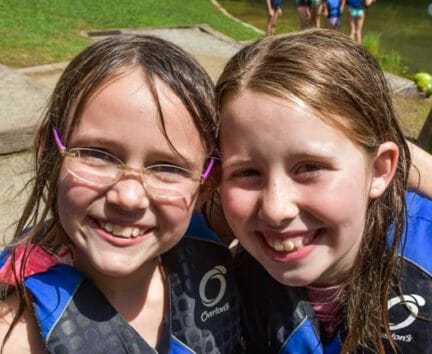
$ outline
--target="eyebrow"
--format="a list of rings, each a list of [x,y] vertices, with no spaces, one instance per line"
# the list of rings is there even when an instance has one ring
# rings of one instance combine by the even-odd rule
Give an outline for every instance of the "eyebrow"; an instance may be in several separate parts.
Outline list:
[[[122,149],[122,144],[114,140],[108,139],[104,137],[95,137],[88,135],[83,135],[78,138],[74,139],[72,139],[74,143],[69,147],[74,147],[78,145],[93,145],[112,146],[121,149]]]
[[[220,160],[221,160],[221,163],[222,167],[245,163],[251,161],[253,160],[250,158],[240,158],[242,157],[237,158],[236,156],[232,156],[228,158],[224,158],[223,155]]]
[[[286,157],[295,157],[296,159],[303,158],[325,159],[329,160],[334,161],[334,148],[327,145],[311,143],[306,148],[301,151],[294,151],[283,156]],[[226,158],[222,155],[222,167],[240,165],[244,163],[248,163],[256,159],[255,158],[247,157],[243,157],[243,156],[235,154]]]
[[[325,144],[321,143],[309,142],[306,149],[303,150],[305,151],[300,152],[299,155],[303,155],[311,157],[317,156],[318,157],[329,158],[332,156],[329,156],[335,153],[335,148],[337,148],[333,143],[329,143]],[[337,149],[337,153],[339,153],[339,149]]]

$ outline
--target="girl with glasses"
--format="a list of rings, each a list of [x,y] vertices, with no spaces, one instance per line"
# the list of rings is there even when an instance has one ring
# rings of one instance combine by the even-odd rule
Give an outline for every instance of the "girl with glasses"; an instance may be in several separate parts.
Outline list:
[[[36,173],[29,199],[18,222],[15,236],[2,253],[0,260],[2,308],[0,328],[3,352],[140,353],[235,353],[239,343],[238,308],[229,251],[215,239],[204,238],[195,233],[184,238],[200,189],[210,174],[217,130],[213,86],[209,77],[194,59],[176,46],[158,38],[138,35],[122,35],[108,38],[94,44],[74,58],[63,73],[53,93],[36,139],[35,152]]]
[[[219,143],[222,159],[221,203],[229,225],[240,244],[236,256],[237,274],[242,297],[246,353],[428,353],[432,351],[432,263],[432,200],[406,190],[411,157],[397,120],[386,80],[374,57],[347,36],[333,30],[308,30],[300,32],[266,38],[243,48],[227,64],[216,85],[217,102],[221,115]]]

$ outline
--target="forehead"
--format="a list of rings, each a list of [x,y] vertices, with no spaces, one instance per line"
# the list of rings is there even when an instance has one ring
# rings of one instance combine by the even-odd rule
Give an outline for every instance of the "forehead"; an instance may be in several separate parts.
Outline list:
[[[255,132],[258,136],[272,131],[272,135],[280,133],[279,127],[296,123],[300,124],[305,116],[320,120],[303,102],[298,99],[293,98],[287,99],[268,94],[245,89],[236,94],[229,97],[224,101],[221,111],[221,134],[231,133],[233,125],[240,130]]]
[[[176,150],[187,158],[194,153],[203,153],[204,149],[200,135],[189,112],[174,92],[159,79],[155,79],[155,87],[160,106],[161,112],[144,74],[140,69],[133,69],[120,76],[106,82],[90,97],[85,106],[78,124],[73,130],[71,141],[84,137],[102,137],[122,145],[126,148],[133,144],[135,149],[142,149],[151,144],[155,144],[154,148],[166,149],[171,147],[163,133],[163,126],[170,141]],[[162,125],[160,114],[162,113],[163,121]]]
[[[343,119],[337,116],[325,119],[307,107],[302,101],[277,97],[248,90],[244,91],[226,100],[221,111],[220,143],[224,158],[228,158],[227,153],[252,151],[259,152],[263,156],[269,149],[282,154],[307,153],[319,150],[339,154],[341,144],[348,146],[353,144],[350,138],[345,135],[342,131],[326,121],[339,120]]]

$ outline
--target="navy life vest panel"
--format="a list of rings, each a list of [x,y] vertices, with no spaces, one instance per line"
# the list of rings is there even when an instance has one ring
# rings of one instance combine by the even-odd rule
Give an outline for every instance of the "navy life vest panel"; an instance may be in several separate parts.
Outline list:
[[[240,316],[238,299],[232,265],[232,258],[228,249],[220,243],[208,239],[189,237],[185,237],[175,247],[162,256],[162,262],[168,278],[170,298],[168,320],[169,340],[169,354],[209,353],[228,354],[240,352]],[[30,276],[25,281],[25,285],[32,292],[35,312],[41,329],[42,336],[50,353],[157,353],[116,311],[101,292],[76,269],[64,264],[57,264],[45,272]]]
[[[339,354],[341,351],[344,328],[337,332],[331,340],[324,341],[321,336],[319,322],[308,300],[306,290],[300,287],[287,287],[273,279],[255,259],[243,250],[236,257],[236,270],[243,308],[243,323],[247,354]],[[391,336],[400,353],[409,354],[432,353],[432,201],[413,193],[408,193],[406,198],[408,211],[407,228],[404,233],[405,245],[403,252],[403,266],[401,282],[401,295],[397,296],[394,292],[389,295],[388,306]],[[387,352],[392,353],[388,342],[383,332],[383,342]],[[359,349],[358,353],[369,353],[363,349]]]

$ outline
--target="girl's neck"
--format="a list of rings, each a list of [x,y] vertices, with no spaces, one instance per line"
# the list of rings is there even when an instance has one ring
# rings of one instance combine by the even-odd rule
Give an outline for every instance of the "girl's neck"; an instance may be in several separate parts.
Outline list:
[[[309,300],[314,311],[318,318],[324,333],[327,338],[331,338],[342,320],[342,309],[340,295],[340,285],[322,286],[318,287],[309,285],[306,288]]]

